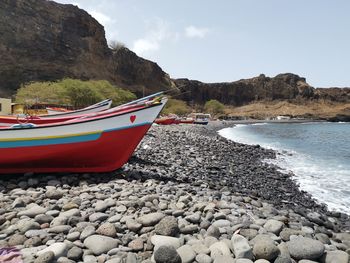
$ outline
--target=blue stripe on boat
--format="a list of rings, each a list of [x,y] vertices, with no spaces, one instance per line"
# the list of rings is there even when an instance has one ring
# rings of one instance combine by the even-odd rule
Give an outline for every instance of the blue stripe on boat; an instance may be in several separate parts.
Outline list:
[[[17,141],[8,141],[0,142],[0,148],[8,148],[25,147],[38,146],[42,146],[60,144],[65,144],[83,142],[97,140],[101,135],[101,133],[94,133],[96,134],[91,134],[76,136],[58,138],[46,139],[33,140]]]
[[[103,132],[110,132],[120,130],[142,126],[148,124],[153,124],[149,122],[145,122],[139,124],[131,125],[113,129],[109,129],[102,132],[99,132],[90,134],[76,135],[58,138],[36,139],[23,140],[5,141],[0,141],[0,148],[10,148],[23,147],[42,146],[62,144],[78,143],[83,142],[93,141],[99,139]]]

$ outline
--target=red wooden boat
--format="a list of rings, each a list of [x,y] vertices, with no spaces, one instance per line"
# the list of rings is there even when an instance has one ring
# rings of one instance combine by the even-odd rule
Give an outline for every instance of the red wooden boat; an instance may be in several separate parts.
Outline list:
[[[134,107],[137,107],[142,104],[147,103],[148,100],[152,100],[155,96],[156,97],[162,94],[160,92],[143,98],[118,106],[108,110],[112,102],[113,101],[109,100],[109,99],[99,103],[77,111],[69,112],[70,114],[43,115],[37,116],[26,116],[22,117],[16,116],[0,116],[0,126],[8,126],[20,124],[25,124],[29,123],[37,125],[41,125],[46,124],[63,122],[68,121],[72,119],[83,117],[87,115],[93,115],[99,112],[107,113]],[[102,105],[103,109],[100,109]]]
[[[119,168],[127,161],[166,103],[167,98],[159,99],[156,98],[140,105],[102,112],[89,115],[63,122],[51,124],[36,125],[30,124],[13,127],[0,128],[0,173],[18,173],[33,172],[37,173],[56,172],[108,172]]]
[[[65,109],[66,108],[54,108],[50,107],[46,108],[49,114],[45,115],[40,115],[41,118],[63,117],[80,115],[97,112],[106,110],[110,108],[112,104],[112,100],[111,99],[107,99],[105,100],[100,102],[93,105],[91,105],[85,108],[73,111]]]
[[[162,118],[157,118],[154,122],[157,124],[161,125],[165,125],[176,124],[176,119],[178,118],[174,117],[160,117]]]
[[[193,124],[194,123],[194,119],[192,118],[187,118],[183,119],[180,119],[180,123],[183,124]]]

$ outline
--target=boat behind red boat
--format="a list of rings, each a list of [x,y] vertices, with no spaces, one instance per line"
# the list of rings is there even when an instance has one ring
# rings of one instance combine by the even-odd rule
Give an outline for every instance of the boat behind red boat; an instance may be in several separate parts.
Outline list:
[[[155,119],[155,121],[153,121],[157,124],[162,125],[167,125],[176,124],[177,120],[177,118],[175,117],[163,117]]]

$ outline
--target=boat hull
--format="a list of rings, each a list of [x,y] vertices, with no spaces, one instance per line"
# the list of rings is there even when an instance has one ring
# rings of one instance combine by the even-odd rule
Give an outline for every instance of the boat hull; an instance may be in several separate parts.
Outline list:
[[[204,121],[200,120],[195,120],[193,123],[195,124],[206,125],[210,122],[208,121],[202,120]]]
[[[194,120],[180,120],[180,124],[193,124],[194,122]]]
[[[0,154],[0,173],[24,173],[29,171],[35,173],[58,172],[106,172],[115,170],[121,167],[128,160],[148,129],[150,128],[151,124],[147,124],[130,128],[102,133],[97,140],[78,142],[63,144],[21,147],[6,149],[6,154]]]
[[[155,122],[156,124],[163,125],[167,125],[176,124],[176,119],[174,118],[159,118],[161,119],[156,119]]]
[[[134,108],[129,108],[122,111],[110,112],[105,114],[78,119],[75,119],[70,122],[64,122],[56,124],[48,124],[31,128],[8,128],[0,129],[0,173],[4,174],[33,172],[36,173],[59,172],[107,172],[115,170],[121,167],[129,158],[147,131],[151,126],[154,120],[164,106],[167,101],[165,97],[161,102],[142,107]]]

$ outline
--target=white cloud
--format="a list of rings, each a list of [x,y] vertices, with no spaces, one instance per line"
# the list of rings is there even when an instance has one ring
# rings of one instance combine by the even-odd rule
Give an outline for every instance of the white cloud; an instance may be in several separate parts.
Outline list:
[[[113,19],[112,19],[108,16],[100,12],[96,11],[89,11],[90,15],[92,16],[100,23],[104,26],[105,26],[113,22]]]
[[[146,39],[139,39],[134,42],[132,50],[137,54],[140,55],[148,51],[154,51],[159,49],[159,42],[155,40],[144,38]]]
[[[185,28],[185,33],[187,37],[192,38],[204,38],[206,36],[209,31],[209,29],[207,28],[202,28],[196,27],[192,25]]]
[[[146,22],[149,23],[151,28],[147,34],[142,38],[140,38],[134,41],[132,50],[137,54],[139,55],[143,55],[148,52],[156,51],[156,50],[160,49],[162,42],[166,40],[177,40],[179,34],[171,32],[167,23],[161,19],[157,18],[154,23],[154,21],[150,23]]]

